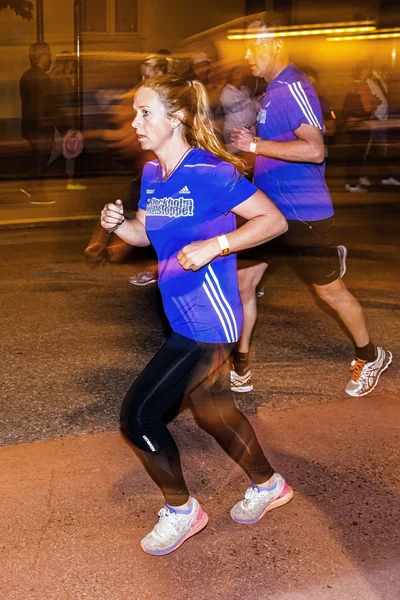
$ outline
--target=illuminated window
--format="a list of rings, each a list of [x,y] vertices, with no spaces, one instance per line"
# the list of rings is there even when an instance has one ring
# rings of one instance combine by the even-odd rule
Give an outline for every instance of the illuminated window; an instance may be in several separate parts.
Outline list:
[[[84,0],[83,5],[83,31],[90,33],[104,33],[110,35],[124,33],[124,34],[137,33],[138,29],[138,4],[139,0]]]
[[[138,12],[137,0],[115,0],[115,32],[137,32]]]
[[[83,4],[84,8],[83,23],[83,29],[87,32],[107,32],[107,0],[86,0]]]

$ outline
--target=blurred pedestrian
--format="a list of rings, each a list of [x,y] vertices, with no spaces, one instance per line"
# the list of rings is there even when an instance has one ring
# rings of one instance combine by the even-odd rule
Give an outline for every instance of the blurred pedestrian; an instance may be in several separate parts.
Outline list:
[[[345,120],[349,139],[345,173],[346,179],[345,190],[352,193],[364,193],[368,191],[366,186],[369,182],[367,178],[365,159],[371,135],[373,117],[376,110],[381,103],[380,99],[372,93],[367,82],[373,72],[368,61],[361,61],[354,68],[352,72],[353,81],[343,103],[342,115]]]
[[[268,511],[290,501],[294,493],[280,474],[275,473],[262,451],[250,422],[236,407],[230,390],[228,357],[241,329],[242,314],[237,279],[235,252],[279,235],[287,227],[284,217],[268,198],[237,171],[244,167],[240,160],[228,154],[219,143],[213,132],[206,92],[203,84],[169,76],[144,80],[132,96],[136,116],[132,124],[144,149],[153,151],[157,157],[144,166],[141,196],[136,219],[125,220],[121,201],[106,205],[101,214],[101,225],[134,246],[154,245],[158,255],[160,276],[159,284],[165,310],[173,333],[139,376],[126,395],[121,412],[122,429],[134,445],[149,474],[163,492],[166,503],[159,513],[158,523],[141,542],[143,551],[155,555],[168,554],[206,526],[208,517],[196,499],[190,496],[183,476],[178,448],[165,423],[166,415],[172,410],[176,412],[187,394],[199,425],[215,438],[226,452],[242,467],[253,481],[244,498],[231,509],[231,518],[240,523],[255,523]],[[248,220],[244,226],[236,230],[235,213]]]
[[[157,54],[152,54],[142,61],[140,65],[140,69],[141,81],[156,76],[165,75],[169,73],[173,70],[175,62],[171,57],[167,55]]]
[[[313,67],[307,66],[300,69],[302,72],[306,74],[317,93],[321,108],[323,123],[323,131],[325,147],[325,158],[328,158],[328,146],[332,145],[336,134],[336,114],[326,97],[321,94],[318,73]]]
[[[75,131],[77,126],[75,111],[75,92],[74,87],[75,65],[75,56],[70,52],[65,50],[56,55],[52,66],[48,73],[51,79],[55,96],[55,102],[60,110],[65,115],[65,121],[68,122],[70,130]],[[65,157],[65,169],[68,179],[66,189],[72,191],[82,191],[88,187],[74,180],[76,158],[71,158]],[[49,166],[63,154],[63,150],[62,137],[56,128],[55,130],[55,137],[48,165]]]
[[[382,185],[393,186],[400,186],[400,181],[394,177],[389,161],[388,150],[388,121],[390,112],[388,83],[387,82],[385,69],[382,67],[373,70],[371,75],[367,81],[369,87],[372,94],[380,100],[380,104],[377,107],[374,113],[374,119],[371,120],[371,134],[366,153],[367,162],[372,157],[378,161],[378,167],[380,171],[380,178]],[[371,182],[366,174],[362,179],[363,186],[370,186]]]
[[[56,104],[54,91],[51,80],[48,74],[52,62],[50,46],[44,42],[38,42],[30,45],[29,56],[31,67],[21,77],[20,84],[21,110],[22,114],[21,125],[21,134],[29,143],[31,154],[33,177],[29,191],[21,189],[30,199],[32,204],[52,204],[56,201],[47,198],[44,189],[44,179],[52,147],[54,143],[54,131],[56,126],[62,137],[68,131],[69,127],[63,115]]]
[[[182,75],[182,79],[189,81],[200,81],[203,85],[207,86],[208,82],[208,77],[211,67],[212,62],[205,52],[201,52],[193,55],[190,61],[189,67],[187,71]]]
[[[264,78],[269,83],[258,117],[257,136],[243,128],[233,129],[232,142],[239,150],[255,152],[256,158],[254,181],[276,204],[288,220],[289,230],[278,242],[295,260],[298,267],[319,297],[335,311],[352,336],[355,346],[355,358],[351,364],[352,376],[344,391],[351,396],[364,396],[375,388],[381,374],[391,363],[392,354],[371,342],[361,305],[347,289],[342,279],[347,251],[344,246],[337,246],[335,239],[334,212],[331,196],[325,181],[324,150],[321,107],[317,95],[308,78],[291,62],[284,38],[270,37],[271,32],[284,25],[283,17],[276,13],[265,13],[263,17],[250,26],[249,31],[257,31],[256,38],[248,44],[247,57],[254,76]],[[265,256],[256,248],[238,256],[248,260],[239,271],[239,284],[244,311],[243,333],[234,355],[234,368],[231,375],[232,389],[243,392],[252,390],[251,371],[247,362],[251,337],[257,317],[255,290],[268,265]],[[266,251],[271,254],[271,246]]]
[[[243,65],[232,67],[227,82],[221,92],[220,101],[224,111],[224,123],[223,130],[225,142],[228,150],[233,154],[240,153],[243,160],[252,168],[254,167],[254,154],[241,152],[231,144],[231,133],[235,127],[253,127],[256,123],[256,117],[259,106],[257,102],[252,98],[252,91],[245,83],[248,75],[247,70]]]

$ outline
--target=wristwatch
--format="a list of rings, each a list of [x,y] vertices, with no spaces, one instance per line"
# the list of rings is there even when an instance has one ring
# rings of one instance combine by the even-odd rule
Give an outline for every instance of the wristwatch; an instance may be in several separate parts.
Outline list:
[[[253,138],[251,143],[250,144],[250,152],[257,154],[256,153],[257,144],[260,139],[260,137],[257,137],[257,136]]]
[[[230,248],[228,240],[226,236],[227,235],[221,235],[216,237],[219,243],[221,249],[220,256],[225,256],[230,254]]]

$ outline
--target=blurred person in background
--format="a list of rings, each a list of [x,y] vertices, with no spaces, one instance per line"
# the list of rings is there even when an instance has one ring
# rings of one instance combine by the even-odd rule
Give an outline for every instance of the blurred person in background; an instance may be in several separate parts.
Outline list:
[[[74,113],[75,105],[75,88],[74,84],[75,68],[75,56],[70,52],[65,50],[56,55],[52,66],[48,73],[51,79],[55,96],[55,102],[60,110],[64,115],[70,129],[76,130],[76,117]],[[80,191],[84,190],[88,187],[74,180],[76,158],[65,158],[65,169],[68,179],[66,188],[71,191]],[[48,166],[61,156],[63,152],[62,147],[62,137],[56,128],[55,133],[54,142],[51,153]]]
[[[148,554],[165,555],[179,548],[183,542],[206,526],[208,517],[197,500],[190,495],[183,475],[178,448],[166,425],[166,417],[171,410],[177,412],[187,394],[198,425],[215,438],[228,455],[241,466],[253,482],[243,497],[229,512],[237,523],[256,523],[271,509],[284,505],[293,498],[293,492],[282,476],[276,473],[266,458],[249,421],[236,407],[229,385],[229,355],[241,329],[242,311],[238,287],[235,252],[273,238],[286,230],[286,221],[274,204],[239,172],[244,165],[221,146],[213,131],[206,91],[200,81],[188,82],[176,77],[166,76],[144,80],[133,93],[135,116],[133,124],[143,149],[154,152],[156,158],[145,165],[142,178],[141,198],[135,219],[126,220],[121,201],[107,204],[101,214],[101,225],[135,247],[154,245],[158,255],[160,275],[159,284],[165,312],[172,330],[171,335],[129,389],[121,409],[121,428],[134,446],[147,471],[163,493],[166,503],[159,513],[158,524],[141,540],[141,547]],[[246,219],[246,224],[236,230],[236,214]]]
[[[208,82],[206,88],[212,117],[214,124],[221,133],[222,135],[222,124],[224,115],[220,100],[221,91],[226,83],[227,77],[225,69],[219,65],[213,65],[208,74]]]
[[[31,67],[21,77],[20,84],[21,110],[22,114],[21,123],[21,135],[29,142],[34,178],[31,183],[30,191],[20,188],[31,200],[31,204],[53,204],[55,201],[48,198],[44,190],[44,179],[54,141],[54,132],[56,126],[61,136],[66,134],[69,128],[64,116],[58,108],[51,79],[48,74],[52,62],[50,47],[46,42],[38,42],[30,45],[29,56]]]
[[[353,81],[349,90],[345,97],[342,112],[342,116],[345,122],[349,139],[345,173],[346,180],[345,187],[346,191],[353,193],[364,193],[368,191],[366,186],[369,182],[366,171],[366,155],[370,139],[374,114],[381,102],[379,98],[372,93],[367,81],[372,76],[372,70],[369,61],[360,61],[354,68],[352,72]]]
[[[270,31],[285,24],[282,15],[275,13],[264,13],[261,18],[250,25],[249,31],[258,32],[256,38],[248,43],[247,57],[254,76],[264,77],[268,85],[258,116],[257,135],[244,128],[235,128],[232,133],[232,142],[239,150],[255,152],[256,157],[254,181],[276,204],[288,220],[288,231],[278,241],[278,248],[293,257],[296,265],[307,281],[312,284],[316,294],[334,310],[353,338],[355,347],[355,358],[351,364],[352,376],[345,389],[350,396],[362,396],[372,391],[378,383],[380,375],[392,362],[392,353],[371,342],[361,305],[347,289],[342,280],[345,270],[346,248],[336,245],[333,204],[325,179],[324,150],[322,113],[317,94],[309,80],[290,60],[285,38],[268,37]],[[238,259],[248,259],[239,270],[239,285],[244,311],[243,333],[233,355],[232,390],[246,392],[252,389],[251,373],[248,355],[252,332],[257,318],[256,288],[268,265],[265,255],[260,255],[260,249],[256,248],[239,255]],[[265,252],[272,253],[274,249],[268,244]]]
[[[211,65],[212,61],[207,55],[208,54],[202,52],[193,55],[190,62],[188,70],[182,75],[182,78],[187,81],[200,81],[203,85],[207,86],[208,82],[208,76],[211,69]]]
[[[220,101],[224,111],[224,138],[228,150],[233,153],[239,153],[238,149],[231,144],[231,133],[235,127],[251,127],[255,125],[257,112],[259,107],[252,97],[252,91],[245,83],[248,75],[246,67],[240,65],[232,68],[229,74],[226,84],[221,92]]]
[[[317,93],[321,108],[323,123],[323,131],[325,147],[325,158],[328,158],[328,146],[333,144],[334,139],[336,132],[336,115],[331,105],[325,96],[321,95],[319,85],[319,79],[317,71],[313,67],[308,66],[300,68],[300,70],[307,75],[310,81]]]
[[[395,178],[389,162],[388,149],[388,121],[390,113],[388,83],[387,81],[385,67],[375,68],[367,81],[369,87],[372,94],[380,100],[380,104],[377,107],[374,114],[374,118],[371,122],[371,134],[366,153],[367,162],[372,157],[378,161],[378,167],[380,170],[380,177],[382,185],[396,186],[400,186],[400,181]],[[370,186],[371,182],[367,176],[363,176],[361,183],[365,186]]]
[[[167,74],[173,71],[175,61],[168,55],[154,54],[150,55],[140,63],[140,75],[142,81],[149,78],[153,77]],[[163,52],[167,52],[164,49]]]

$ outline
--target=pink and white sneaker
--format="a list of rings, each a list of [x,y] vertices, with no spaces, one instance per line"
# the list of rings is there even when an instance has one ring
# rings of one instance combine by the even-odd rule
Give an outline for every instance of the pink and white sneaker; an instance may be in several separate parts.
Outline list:
[[[172,552],[177,549],[189,538],[202,530],[208,524],[208,516],[204,511],[196,499],[191,498],[192,506],[188,511],[173,508],[167,504],[158,513],[159,519],[152,531],[142,539],[141,546],[144,552],[153,555],[164,555]]]
[[[232,519],[237,522],[243,524],[252,524],[258,521],[269,511],[284,505],[291,501],[294,495],[293,489],[289,486],[281,475],[276,473],[276,481],[274,485],[268,488],[262,488],[258,486],[253,482],[250,488],[248,488],[243,499],[233,506],[230,512]]]

